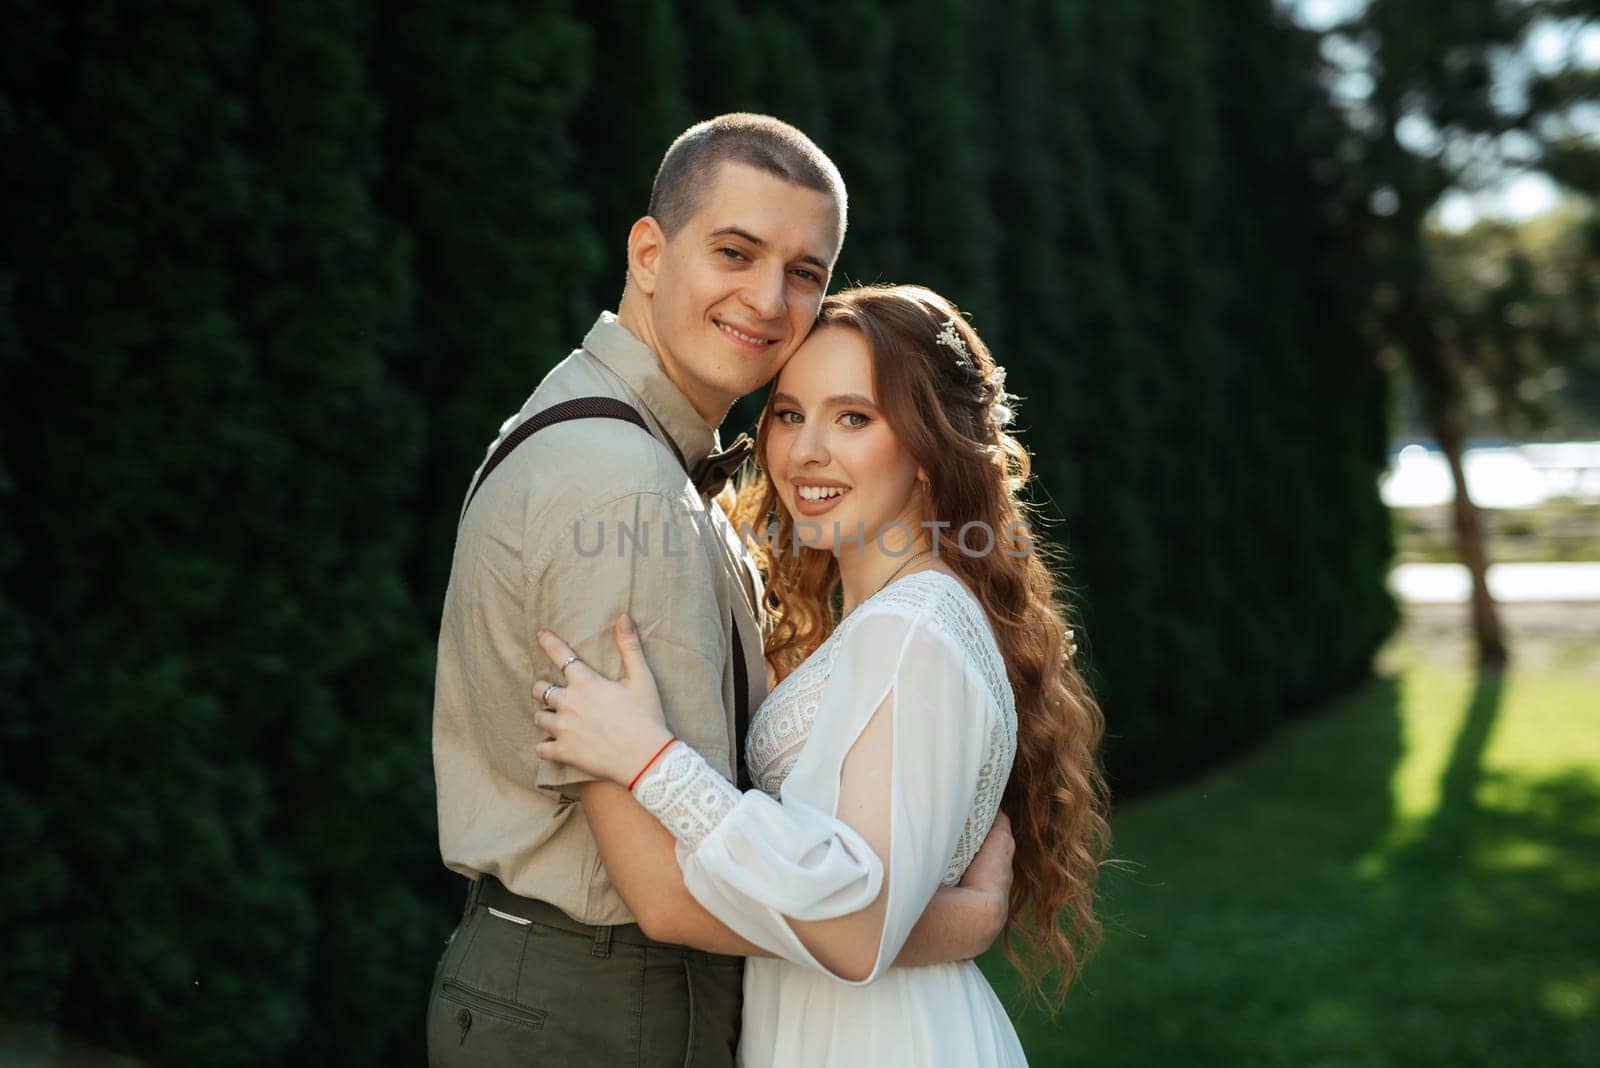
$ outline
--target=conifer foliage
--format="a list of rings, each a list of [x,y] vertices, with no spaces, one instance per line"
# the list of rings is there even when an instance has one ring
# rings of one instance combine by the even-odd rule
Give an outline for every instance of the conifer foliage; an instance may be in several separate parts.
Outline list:
[[[0,72],[0,220],[0,824],[0,1012],[163,1065],[415,1062],[429,974],[460,906],[461,884],[437,864],[428,727],[435,628],[461,492],[496,428],[620,290],[622,244],[665,143],[691,119],[727,110],[769,110],[806,128],[839,162],[853,194],[841,279],[926,282],[962,304],[1009,370],[1039,471],[1039,504],[1067,551],[1062,574],[1111,726],[1106,751],[1121,795],[1190,775],[1363,675],[1394,614],[1382,584],[1389,538],[1374,484],[1384,442],[1382,385],[1345,312],[1354,263],[1313,177],[1334,152],[1298,41],[1261,2],[1027,0],[990,9],[952,0],[903,16],[870,2],[796,8],[766,3],[255,3],[65,5],[7,0]]]

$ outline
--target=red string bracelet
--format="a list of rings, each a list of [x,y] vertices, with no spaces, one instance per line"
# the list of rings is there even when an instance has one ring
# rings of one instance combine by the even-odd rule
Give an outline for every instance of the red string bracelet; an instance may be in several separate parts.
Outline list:
[[[674,736],[668,739],[644,765],[629,783],[627,788],[630,793],[639,780],[669,747],[679,740]]]

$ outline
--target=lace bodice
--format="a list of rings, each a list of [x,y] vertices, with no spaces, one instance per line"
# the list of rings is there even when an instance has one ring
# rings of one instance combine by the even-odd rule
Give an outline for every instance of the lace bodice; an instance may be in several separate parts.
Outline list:
[[[687,745],[672,745],[635,787],[634,796],[673,832],[686,889],[710,913],[777,959],[755,958],[747,964],[741,1064],[800,1065],[844,1063],[1026,1066],[1025,1056],[999,1002],[972,961],[939,968],[889,969],[940,887],[958,880],[993,821],[1016,750],[1016,713],[1004,666],[982,609],[960,582],[939,572],[905,576],[857,608],[804,664],[773,691],[757,712],[746,744],[748,765],[761,789],[739,792]],[[818,959],[827,937],[806,922],[854,917],[850,943],[854,952],[869,938],[876,943],[871,972],[838,973]],[[871,841],[840,815],[887,785],[888,819],[857,820]],[[858,930],[873,904],[881,905],[881,930]]]
[[[944,639],[945,647],[961,650],[998,714],[993,716],[971,803],[954,850],[944,868],[941,885],[955,885],[974,856],[995,817],[1015,755],[1017,723],[1013,696],[1000,653],[981,607],[960,582],[940,572],[930,571],[911,575],[879,592],[846,617],[818,650],[771,692],[752,719],[744,755],[756,786],[775,800],[804,750],[841,649],[849,643],[858,622],[882,613],[911,614]],[[655,813],[675,836],[692,847],[721,822],[738,801],[739,793],[714,774],[709,778],[701,772],[702,763],[688,747],[676,746],[665,755],[635,789],[641,804]],[[969,709],[962,714],[982,715],[983,709]]]
[[[773,689],[752,719],[744,755],[756,786],[776,798],[811,733],[820,700],[827,685],[840,644],[849,640],[853,621],[859,620],[866,605],[902,608],[925,614],[967,654],[1000,712],[991,728],[988,750],[980,769],[977,794],[955,854],[949,860],[942,886],[958,882],[995,818],[1015,754],[1017,725],[1013,695],[1000,654],[982,608],[958,581],[939,571],[918,572],[886,588],[845,618],[817,651]]]

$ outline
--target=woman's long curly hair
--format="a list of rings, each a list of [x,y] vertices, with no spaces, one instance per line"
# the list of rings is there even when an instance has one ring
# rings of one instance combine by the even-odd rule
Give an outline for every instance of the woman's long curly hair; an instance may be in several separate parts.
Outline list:
[[[899,441],[926,473],[933,517],[950,525],[942,530],[940,555],[977,595],[989,618],[1013,688],[1018,719],[1018,752],[1001,806],[1011,820],[1016,847],[1006,952],[1030,989],[1041,991],[1050,972],[1060,975],[1048,1001],[1059,1007],[1085,958],[1100,942],[1101,930],[1092,906],[1102,858],[1109,845],[1109,795],[1097,755],[1105,724],[1102,713],[1074,662],[1075,647],[1045,554],[1027,526],[1029,509],[1019,496],[1031,469],[1029,454],[1007,430],[1013,402],[989,350],[954,306],[931,290],[914,286],[867,286],[842,291],[823,302],[816,329],[856,329],[870,345],[878,404]],[[766,659],[779,680],[791,672],[825,640],[836,624],[833,606],[840,582],[837,560],[831,551],[795,546],[794,523],[763,470],[741,488],[733,518],[743,531],[764,531],[775,518],[777,534],[752,544],[766,577],[771,626],[765,641]],[[756,457],[764,461],[772,414],[770,402],[758,424]],[[993,533],[956,542],[965,523]],[[938,338],[952,328],[967,353]]]

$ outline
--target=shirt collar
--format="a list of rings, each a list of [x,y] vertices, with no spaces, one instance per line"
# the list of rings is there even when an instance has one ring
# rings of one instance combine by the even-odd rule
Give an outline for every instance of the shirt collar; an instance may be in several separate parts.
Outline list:
[[[720,446],[717,432],[706,423],[689,400],[666,374],[657,354],[628,330],[611,311],[604,311],[583,340],[583,348],[637,393],[649,413],[666,433],[689,467],[695,465]]]

